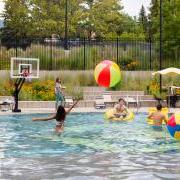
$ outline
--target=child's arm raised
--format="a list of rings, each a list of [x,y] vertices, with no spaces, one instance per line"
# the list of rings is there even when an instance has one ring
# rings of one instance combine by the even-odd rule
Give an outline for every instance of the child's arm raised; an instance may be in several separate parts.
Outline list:
[[[48,117],[44,117],[40,118],[42,117],[38,118],[32,118],[33,121],[46,121],[55,119],[56,115],[53,115]]]
[[[74,103],[66,112],[68,114],[79,101],[80,100],[76,100]]]

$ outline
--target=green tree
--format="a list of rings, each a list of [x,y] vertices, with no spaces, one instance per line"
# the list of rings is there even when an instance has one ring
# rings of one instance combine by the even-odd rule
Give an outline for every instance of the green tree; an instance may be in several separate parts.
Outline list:
[[[29,34],[27,33],[31,23],[31,17],[29,11],[28,5],[28,1],[26,0],[9,0],[5,2],[5,8],[3,16],[4,16],[4,26],[12,32],[12,33],[16,34],[17,37],[21,36],[22,38],[23,36],[25,37]]]
[[[53,1],[45,0],[31,0],[32,12],[31,12],[33,19],[33,29],[35,32],[35,34],[37,34],[41,36],[50,36],[53,34],[57,34],[61,37],[64,37],[65,21],[65,12],[66,0],[51,0]],[[68,23],[68,35],[71,36],[75,36],[77,30],[77,26],[80,14],[80,3],[82,3],[82,0],[67,0],[67,9],[68,17],[67,21]]]
[[[173,55],[172,57],[178,58],[178,54],[177,53],[180,49],[179,43],[180,41],[180,1],[178,0],[163,0],[163,6],[162,10],[163,14],[163,37],[164,45],[163,49],[165,54]],[[159,39],[159,14],[160,0],[152,0],[151,2],[150,13],[149,17],[152,25],[151,30],[154,41]]]
[[[53,1],[45,0],[6,0],[5,3],[5,10],[4,14],[5,22],[5,27],[7,28],[11,28],[18,35],[22,37],[26,36],[41,37],[49,37],[53,34],[58,34],[62,37],[64,37],[65,17],[65,4],[66,0],[51,0]],[[72,1],[67,0],[68,4],[68,25],[69,35],[71,36],[75,34],[76,34],[76,30],[79,14],[79,9],[80,11],[79,4],[83,1],[81,0],[70,0]]]
[[[2,30],[1,39],[1,43],[9,49],[9,48],[14,47],[21,47],[24,49],[28,46],[30,45],[30,41],[26,38],[29,36],[28,32],[31,24],[31,17],[29,11],[28,5],[28,1],[26,0],[10,0],[12,1],[7,0],[6,2],[5,0],[5,7],[3,15],[4,17],[4,26],[5,26]],[[22,40],[22,37],[27,39],[26,40]]]
[[[129,41],[134,40],[145,40],[145,34],[144,34],[142,26],[140,26],[138,21],[137,21],[136,17],[133,18],[128,15],[124,14],[123,17],[121,24],[121,29],[120,27],[119,31],[120,29],[119,36],[121,39]]]
[[[142,4],[142,7],[141,7],[138,19],[138,22],[140,26],[140,28],[142,28],[144,33],[146,37],[146,39],[149,39],[149,31],[148,20],[144,6]]]
[[[82,7],[82,17],[80,21],[79,21],[86,37],[91,38],[93,33],[95,33],[96,37],[105,37],[109,35],[112,36],[117,36],[122,20],[122,12],[121,14],[122,7],[120,1],[116,0],[87,0],[83,2]]]
[[[30,30],[30,34],[34,35],[32,36],[43,37],[49,37],[53,34],[58,34],[62,33],[62,28],[64,21],[63,23],[64,16],[64,12],[58,7],[62,4],[57,4],[62,2],[51,1],[45,0],[31,0],[30,3],[31,10],[32,22]]]
[[[151,0],[151,4],[149,9],[150,11],[149,18],[151,26],[150,29],[151,27],[151,31],[153,39],[154,39],[154,35],[158,32],[160,31],[156,28],[159,26],[159,0]]]
[[[122,13],[121,0],[67,0],[68,16],[68,37],[86,37],[90,39],[94,34],[96,38],[100,38],[104,37],[109,38],[120,36],[125,33],[127,35],[129,32],[131,37],[135,33],[135,36],[142,33],[142,29],[140,29],[136,21],[127,15]],[[58,37],[64,38],[65,33],[65,14],[66,0],[5,0],[5,10],[4,14],[5,20],[5,28],[14,32],[11,34],[17,37],[51,37],[53,33],[60,36]]]

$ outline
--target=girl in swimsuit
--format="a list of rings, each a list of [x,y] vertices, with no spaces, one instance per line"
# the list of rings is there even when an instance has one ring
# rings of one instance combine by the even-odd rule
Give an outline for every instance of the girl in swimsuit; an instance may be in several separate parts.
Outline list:
[[[66,116],[78,102],[80,100],[78,100],[67,110],[66,111],[64,107],[60,105],[59,107],[58,105],[57,113],[54,115],[50,116],[46,118],[34,118],[31,120],[36,121],[46,121],[56,119],[56,125],[55,129],[56,133],[60,133],[63,132],[64,128],[64,124]]]

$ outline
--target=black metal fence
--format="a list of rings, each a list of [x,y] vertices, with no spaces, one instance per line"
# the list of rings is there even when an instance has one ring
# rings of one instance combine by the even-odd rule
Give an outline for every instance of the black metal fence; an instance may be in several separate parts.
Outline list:
[[[9,41],[5,42],[1,42],[0,47],[0,70],[6,70],[10,69],[10,58],[15,57],[40,58],[40,70],[87,70],[92,69],[101,61],[107,59],[114,61],[124,70],[155,70],[159,69],[159,42],[152,42],[129,40],[128,41],[124,40],[117,39],[107,40],[99,39],[101,40],[90,40],[82,39],[68,40],[68,51],[64,49],[64,41],[60,39],[53,38],[33,39],[25,39],[21,38],[13,42]],[[173,67],[180,67],[180,53],[179,48],[174,48],[172,51],[165,49],[163,55],[162,68]],[[163,44],[170,44],[168,41]]]

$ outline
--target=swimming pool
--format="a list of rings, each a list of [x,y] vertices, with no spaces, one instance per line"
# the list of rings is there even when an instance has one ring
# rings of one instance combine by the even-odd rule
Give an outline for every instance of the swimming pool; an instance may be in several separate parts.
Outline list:
[[[146,114],[136,114],[134,122],[111,122],[103,120],[103,114],[99,113],[71,113],[67,118],[64,133],[59,136],[55,135],[53,130],[55,125],[55,121],[43,122],[32,122],[32,117],[47,116],[46,114],[22,115],[16,115],[0,116],[0,177],[6,179],[30,179],[106,179],[154,179],[169,178],[180,179],[180,143],[171,138],[167,132],[161,132],[155,131],[145,122]]]

